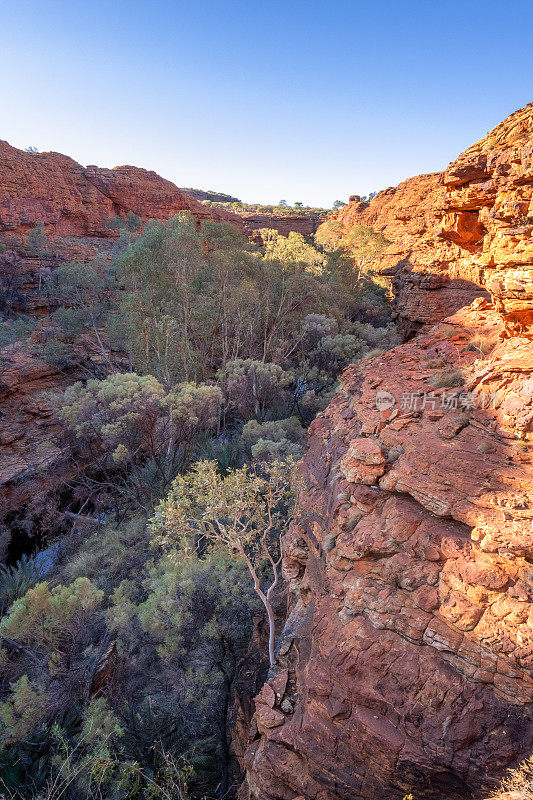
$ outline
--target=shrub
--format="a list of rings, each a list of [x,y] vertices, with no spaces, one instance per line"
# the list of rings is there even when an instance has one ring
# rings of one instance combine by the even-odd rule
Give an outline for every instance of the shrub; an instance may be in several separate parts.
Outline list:
[[[71,369],[79,364],[79,359],[72,345],[56,339],[53,339],[46,343],[43,349],[43,357],[46,362],[59,370]]]
[[[482,355],[487,355],[498,344],[500,340],[499,336],[495,334],[491,336],[485,336],[481,335],[474,337],[470,340],[469,348],[478,352]]]
[[[58,586],[51,590],[47,582],[39,583],[22,597],[15,601],[9,612],[0,622],[0,635],[27,645],[34,645],[49,651],[62,646],[74,639],[79,630],[83,628],[84,621],[102,604],[103,592],[96,589],[86,577],[79,577],[69,586]]]
[[[58,415],[66,430],[80,446],[84,459],[88,453],[103,472],[98,481],[112,494],[124,494],[143,508],[150,509],[157,494],[164,491],[180,467],[187,463],[193,450],[196,436],[214,428],[218,423],[222,396],[219,387],[185,383],[168,393],[154,376],[140,376],[134,373],[112,374],[102,381],[90,380],[84,385],[79,382],[68,388],[58,402]],[[122,487],[116,477],[122,473]]]
[[[286,403],[289,396],[289,388],[292,381],[292,376],[278,365],[249,359],[236,359],[227,363],[224,369],[219,370],[216,377],[224,383],[226,393],[236,412],[243,420],[252,417],[263,421],[267,412],[278,412]]]
[[[25,594],[39,579],[40,575],[40,571],[33,559],[23,554],[21,559],[13,566],[0,565],[0,614],[3,614],[15,600]]]
[[[260,423],[255,420],[249,421],[243,428],[241,437],[245,454],[250,460],[259,461],[278,461],[290,458],[297,460],[303,454],[306,432],[297,417],[290,417],[280,420]]]
[[[464,385],[465,381],[465,377],[463,373],[460,369],[452,368],[447,368],[435,374],[429,379],[429,383],[435,388],[454,387],[458,387]]]
[[[504,795],[509,792],[516,792],[516,800],[531,800],[533,797],[533,756],[530,756],[514,769],[509,770],[507,775],[502,781],[498,790],[491,796],[496,800],[503,799]]]
[[[29,339],[37,324],[35,320],[25,315],[21,314],[8,321],[0,323],[0,349],[22,340]]]
[[[335,336],[327,336],[320,340],[318,345],[309,355],[309,364],[331,375],[337,374],[350,364],[362,357],[365,347],[365,342],[358,337],[351,334],[339,334]]]
[[[321,339],[327,336],[334,336],[338,334],[339,328],[337,319],[327,317],[323,314],[308,314],[302,321],[301,325],[302,347],[305,353],[312,350],[317,346]]]

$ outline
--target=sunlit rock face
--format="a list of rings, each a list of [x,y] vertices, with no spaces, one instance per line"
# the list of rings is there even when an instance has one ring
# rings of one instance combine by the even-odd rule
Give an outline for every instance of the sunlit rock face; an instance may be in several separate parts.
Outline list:
[[[4,141],[0,141],[0,240],[15,236],[23,236],[35,225],[42,223],[49,238],[80,237],[110,237],[114,235],[107,223],[113,217],[124,217],[129,211],[143,218],[166,219],[180,211],[189,211],[198,219],[229,220],[242,230],[242,223],[236,215],[217,209],[208,209],[186,193],[154,172],[131,166],[125,166],[108,169],[91,166],[85,168],[69,157],[58,153],[29,153],[13,147]]]
[[[284,236],[288,236],[292,232],[298,233],[304,236],[313,236],[316,232],[320,221],[318,217],[317,218],[307,215],[286,215],[266,214],[247,212],[239,214],[242,220],[246,234],[254,242],[261,244],[262,240],[260,231],[263,229],[272,229]]]
[[[530,755],[533,749],[533,349],[531,276],[533,105],[516,113],[461,156],[442,174],[413,179],[363,205],[355,198],[339,217],[376,226],[393,242],[383,261],[395,270],[396,307],[407,332],[419,332],[404,345],[347,369],[332,404],[311,424],[307,452],[301,463],[297,513],[284,543],[284,571],[290,587],[289,617],[279,643],[279,668],[259,694],[246,757],[247,778],[241,795],[259,800],[339,800],[401,797],[408,792],[425,799],[483,797],[496,787],[506,769]]]
[[[0,140],[0,243],[8,248],[7,253],[0,253],[0,282],[7,286],[16,285],[20,301],[16,310],[34,316],[47,315],[54,300],[38,289],[41,278],[67,259],[85,261],[96,257],[109,258],[115,230],[108,225],[111,219],[132,213],[143,219],[167,219],[181,211],[188,211],[198,220],[228,221],[244,233],[241,217],[215,208],[208,208],[154,172],[131,166],[106,169],[93,166],[83,167],[72,159],[59,153],[28,153]],[[69,475],[68,454],[59,444],[59,432],[47,394],[63,389],[73,381],[84,377],[83,371],[54,369],[21,345],[13,345],[0,352],[0,523],[25,506],[32,505],[37,510],[47,498]],[[45,254],[41,259],[30,254],[25,246],[28,232],[38,224],[42,224],[47,241]],[[0,558],[2,553],[2,534],[0,529]],[[96,352],[93,357],[97,363],[101,356]]]
[[[528,325],[532,320],[531,305],[533,295],[533,103],[513,114],[460,156],[444,172],[418,176],[378,193],[368,204],[354,196],[348,205],[338,212],[337,218],[347,230],[356,223],[367,225],[382,233],[391,243],[376,268],[392,277],[397,312],[406,332],[411,333],[423,324],[440,320],[479,296],[492,297],[510,321]]]

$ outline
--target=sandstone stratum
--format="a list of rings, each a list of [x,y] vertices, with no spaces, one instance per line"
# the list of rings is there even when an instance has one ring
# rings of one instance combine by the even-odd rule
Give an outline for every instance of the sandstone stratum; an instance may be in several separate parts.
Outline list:
[[[530,105],[516,112],[458,157],[444,172],[418,176],[379,193],[368,203],[355,196],[336,215],[346,229],[357,223],[368,225],[383,234],[391,243],[376,268],[392,278],[396,308],[407,334],[411,334],[422,325],[439,320],[480,296],[480,286],[486,299],[491,298],[507,320],[527,324],[532,323],[533,281],[532,277],[533,243],[531,228],[533,221],[533,205],[531,187],[533,179],[533,144],[531,132],[532,109]]]
[[[511,115],[440,173],[420,176],[380,193],[368,204],[355,197],[337,215],[344,228],[363,223],[384,234],[391,244],[375,268],[391,277],[396,311],[408,342],[384,354],[347,369],[332,404],[311,424],[306,455],[301,463],[298,510],[284,544],[284,573],[290,587],[287,621],[278,643],[279,664],[259,694],[245,758],[247,776],[240,796],[257,800],[337,800],[400,798],[410,791],[416,800],[482,798],[496,788],[506,770],[532,754],[533,744],[533,109],[532,103]]]
[[[109,169],[93,166],[83,167],[68,156],[53,152],[31,153],[14,148],[5,141],[0,141],[0,240],[10,236],[24,235],[37,224],[42,223],[49,238],[82,237],[96,237],[111,238],[114,234],[107,222],[115,217],[124,217],[130,212],[144,219],[166,219],[181,211],[190,211],[198,220],[209,219],[228,221],[243,229],[238,216],[219,209],[208,209],[188,194],[152,171],[132,166],[122,166]]]

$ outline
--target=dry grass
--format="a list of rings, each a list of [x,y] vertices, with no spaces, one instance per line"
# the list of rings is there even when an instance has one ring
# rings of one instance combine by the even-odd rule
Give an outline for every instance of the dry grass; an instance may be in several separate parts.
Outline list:
[[[448,368],[438,372],[429,379],[429,383],[435,388],[452,387],[458,387],[464,385],[465,381],[465,377],[462,370],[454,368]]]
[[[499,789],[491,796],[497,800],[503,800],[506,793],[516,793],[513,798],[524,800],[533,800],[533,757],[532,755],[516,768],[508,771],[507,776],[503,779]]]
[[[488,355],[500,341],[498,335],[494,334],[492,335],[480,335],[472,338],[469,344],[469,349],[477,351],[482,355]]]

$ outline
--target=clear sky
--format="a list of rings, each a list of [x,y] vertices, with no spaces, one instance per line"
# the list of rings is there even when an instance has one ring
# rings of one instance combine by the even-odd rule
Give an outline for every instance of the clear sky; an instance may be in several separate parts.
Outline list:
[[[249,202],[301,201],[308,204],[330,206],[334,200],[383,188],[415,174],[439,170],[511,112],[533,100],[533,0],[364,0],[220,0],[142,0],[69,0],[0,0],[0,136],[16,146],[64,152],[82,163],[112,166],[129,163],[153,169],[179,185],[224,191]]]

